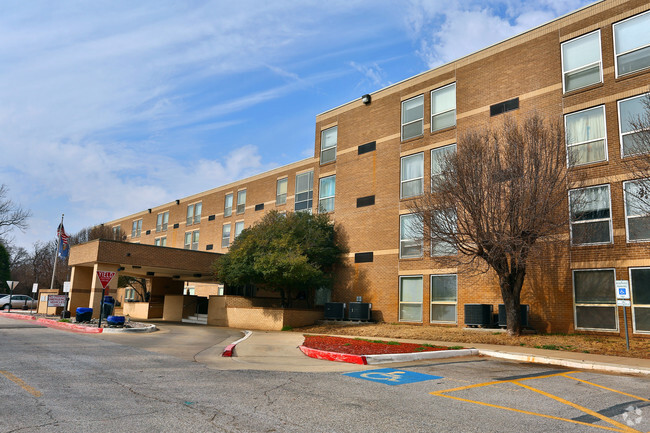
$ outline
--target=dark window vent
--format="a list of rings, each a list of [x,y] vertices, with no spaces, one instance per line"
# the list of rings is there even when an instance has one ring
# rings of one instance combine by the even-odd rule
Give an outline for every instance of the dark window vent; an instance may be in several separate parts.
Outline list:
[[[212,250],[213,248],[213,244],[210,244],[206,245],[206,250]]]
[[[519,97],[503,102],[496,104],[490,106],[490,116],[494,116],[510,111],[515,110],[519,108]]]
[[[179,228],[179,223],[175,223],[173,226],[174,230],[175,229]]]
[[[151,230],[147,230],[146,233],[146,235],[149,235],[151,232]]]
[[[357,208],[361,207],[370,206],[375,204],[375,197],[376,196],[372,195],[370,196],[362,197],[357,199]]]
[[[264,203],[260,203],[262,204],[256,204],[255,207],[255,211],[259,211],[264,209]]]
[[[355,263],[364,263],[373,262],[373,252],[364,252],[360,253],[355,253]]]
[[[215,220],[215,216],[214,214],[209,216],[208,217],[208,221],[212,221]]]
[[[359,155],[377,150],[376,149],[376,143],[377,142],[374,141],[358,146],[358,155]]]

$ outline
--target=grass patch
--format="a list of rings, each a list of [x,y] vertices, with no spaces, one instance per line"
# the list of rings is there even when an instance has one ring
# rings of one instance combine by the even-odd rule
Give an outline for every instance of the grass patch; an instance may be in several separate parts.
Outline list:
[[[465,347],[461,346],[451,346],[447,349],[452,350],[457,350],[462,349]]]
[[[63,319],[59,319],[58,322],[60,322],[69,323],[70,321],[70,319],[64,318]]]
[[[282,331],[292,331],[294,327],[286,325],[288,326],[284,326],[281,330]]]

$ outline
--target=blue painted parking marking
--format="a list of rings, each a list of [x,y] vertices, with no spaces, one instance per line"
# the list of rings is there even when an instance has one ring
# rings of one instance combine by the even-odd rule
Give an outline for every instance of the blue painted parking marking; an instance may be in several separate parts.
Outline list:
[[[399,370],[388,368],[371,370],[349,373],[344,373],[344,375],[348,376],[385,384],[393,386],[431,380],[440,379],[444,377],[403,370]]]

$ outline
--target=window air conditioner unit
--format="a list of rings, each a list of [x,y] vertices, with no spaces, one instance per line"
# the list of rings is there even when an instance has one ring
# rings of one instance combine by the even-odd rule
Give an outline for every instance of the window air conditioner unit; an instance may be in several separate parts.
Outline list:
[[[521,304],[520,307],[520,314],[521,318],[520,319],[522,327],[529,327],[529,305],[525,305]],[[498,325],[501,327],[507,327],[507,322],[506,313],[504,304],[498,304]]]
[[[337,302],[328,302],[324,304],[324,320],[343,320],[344,318],[345,307],[345,303]]]
[[[488,326],[492,324],[492,305],[488,304],[464,304],[464,321],[466,326]]]
[[[371,319],[371,310],[372,304],[368,303],[356,302],[351,302],[349,305],[348,318],[349,320],[368,321]]]

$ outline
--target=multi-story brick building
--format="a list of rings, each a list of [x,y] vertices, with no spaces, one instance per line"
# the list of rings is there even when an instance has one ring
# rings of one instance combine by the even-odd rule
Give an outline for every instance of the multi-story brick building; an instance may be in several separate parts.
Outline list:
[[[623,308],[616,306],[614,280],[629,280],[633,297],[628,329],[636,336],[650,335],[650,227],[645,216],[634,214],[630,190],[637,184],[622,162],[629,157],[627,115],[638,113],[650,83],[650,4],[643,0],[604,0],[492,46],[317,115],[314,157],[106,223],[126,232],[126,241],[223,253],[241,230],[252,225],[268,210],[329,212],[344,235],[349,253],[338,274],[331,300],[349,302],[360,296],[372,305],[375,320],[463,326],[465,303],[500,304],[499,286],[492,274],[474,275],[457,268],[442,268],[430,256],[429,248],[402,229],[409,220],[409,203],[429,188],[431,175],[436,175],[437,162],[444,151],[453,150],[460,135],[477,126],[498,125],[505,112],[518,117],[535,111],[549,118],[564,119],[568,149],[578,161],[570,170],[584,175],[591,199],[588,212],[572,211],[573,219],[566,233],[566,246],[529,270],[521,301],[530,306],[530,325],[542,331],[594,331],[623,333]]]

